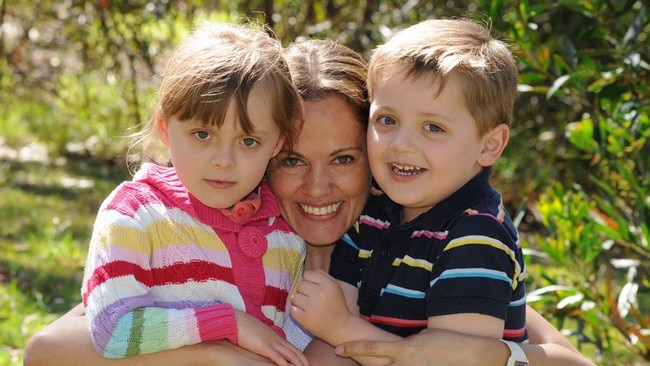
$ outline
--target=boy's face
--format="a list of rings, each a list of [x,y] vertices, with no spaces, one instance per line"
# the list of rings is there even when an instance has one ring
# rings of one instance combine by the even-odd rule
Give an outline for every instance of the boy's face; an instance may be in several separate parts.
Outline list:
[[[425,212],[456,191],[481,171],[485,163],[482,157],[484,139],[480,138],[475,120],[466,107],[466,103],[460,87],[460,81],[452,75],[441,94],[434,97],[439,85],[429,77],[406,77],[404,71],[386,70],[383,77],[376,80],[371,104],[367,139],[370,166],[373,176],[384,192],[394,201],[404,207],[402,221],[407,222]]]
[[[190,193],[205,205],[214,208],[229,208],[252,192],[262,179],[269,160],[278,153],[281,147],[280,130],[272,119],[271,109],[264,86],[258,85],[253,88],[249,96],[248,115],[254,127],[254,131],[250,135],[244,132],[238,122],[236,107],[233,100],[229,105],[223,125],[219,128],[195,120],[181,121],[174,119],[167,121],[158,121],[160,139],[170,150],[172,163],[180,179]]]

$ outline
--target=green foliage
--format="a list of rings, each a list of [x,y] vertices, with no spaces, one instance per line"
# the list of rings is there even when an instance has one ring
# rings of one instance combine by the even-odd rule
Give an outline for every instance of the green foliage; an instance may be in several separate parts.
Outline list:
[[[96,1],[71,0],[62,3],[46,2],[34,9],[30,1],[0,2],[3,26],[0,85],[4,92],[0,97],[0,252],[0,364],[20,364],[25,339],[77,301],[86,245],[97,206],[118,181],[128,178],[120,160],[128,145],[124,136],[150,116],[157,83],[156,77],[166,56],[193,26],[205,19],[224,20],[248,17],[268,22],[284,44],[305,38],[333,38],[369,57],[372,48],[390,36],[395,29],[431,17],[467,16],[490,23],[494,33],[507,40],[520,62],[520,90],[510,144],[495,170],[495,182],[511,207],[520,207],[522,236],[530,255],[530,303],[567,333],[583,352],[600,364],[625,365],[649,359],[650,290],[648,240],[650,236],[650,124],[649,120],[650,26],[647,3],[639,0],[548,1],[458,0],[441,3],[421,0],[379,1],[252,0]]]
[[[620,343],[650,362],[650,318],[647,313],[650,293],[650,229],[650,106],[647,87],[650,73],[648,37],[650,25],[645,5],[635,1],[575,3],[566,1],[558,3],[571,19],[580,19],[581,28],[572,33],[551,34],[543,47],[536,49],[528,43],[526,52],[533,56],[523,61],[529,70],[523,74],[525,79],[536,86],[527,89],[532,93],[544,91],[547,103],[554,102],[564,106],[562,123],[555,123],[553,137],[561,142],[555,158],[568,168],[555,175],[557,181],[543,191],[536,206],[549,235],[537,237],[536,244],[549,257],[553,264],[564,270],[562,276],[541,280],[542,287],[532,292],[529,301],[545,304],[553,316],[562,320],[575,319],[581,327],[581,341],[595,345],[602,364],[632,364],[631,358],[618,355]]]

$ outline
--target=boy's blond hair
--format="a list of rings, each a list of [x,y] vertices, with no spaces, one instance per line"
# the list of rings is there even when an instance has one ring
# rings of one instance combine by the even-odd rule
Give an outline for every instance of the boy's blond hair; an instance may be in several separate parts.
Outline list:
[[[465,99],[466,106],[476,121],[480,137],[499,124],[511,125],[514,103],[517,93],[517,66],[514,58],[505,43],[492,37],[488,28],[468,19],[435,19],[421,22],[398,32],[384,44],[376,48],[371,57],[369,64],[368,89],[371,100],[376,80],[396,72],[405,72],[408,77],[430,77],[433,82],[438,81],[439,88],[435,91],[437,96],[444,88],[451,75],[458,77]]]

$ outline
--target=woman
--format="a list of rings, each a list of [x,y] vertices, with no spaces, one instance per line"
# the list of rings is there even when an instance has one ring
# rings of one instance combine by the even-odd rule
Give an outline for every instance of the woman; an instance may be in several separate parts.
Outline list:
[[[269,170],[268,180],[279,201],[283,215],[294,228],[309,244],[305,268],[328,270],[330,257],[334,244],[353,223],[361,211],[368,195],[370,175],[366,157],[365,127],[368,109],[365,87],[366,65],[359,55],[345,47],[326,40],[313,40],[292,45],[287,49],[286,54],[294,81],[305,103],[305,124],[292,151],[281,153]],[[119,360],[106,360],[95,352],[88,334],[82,308],[77,307],[30,338],[25,351],[24,365],[116,365],[122,364],[155,365],[234,365],[272,365],[273,363],[225,341],[213,341],[163,352]],[[464,335],[443,331],[429,331],[396,344],[371,343],[371,347],[344,347],[344,351],[355,355],[378,356],[397,364],[420,365],[435,364],[494,365],[505,365],[510,353],[509,349],[498,340]],[[531,364],[538,365],[590,365],[554,327],[533,311],[528,311],[530,343],[522,346]],[[457,352],[459,342],[464,342],[463,352]],[[320,365],[317,360],[312,360],[312,365]],[[350,360],[342,359],[343,364]]]

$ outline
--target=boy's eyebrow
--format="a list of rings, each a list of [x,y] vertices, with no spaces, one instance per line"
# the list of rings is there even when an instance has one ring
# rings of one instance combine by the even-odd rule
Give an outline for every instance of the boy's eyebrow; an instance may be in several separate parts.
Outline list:
[[[452,119],[447,116],[438,113],[425,111],[416,111],[417,115],[423,117],[439,119],[449,121]],[[385,111],[391,113],[395,113],[395,111],[392,107],[379,105],[375,104],[378,107],[374,108],[375,111],[378,110],[381,112]]]

